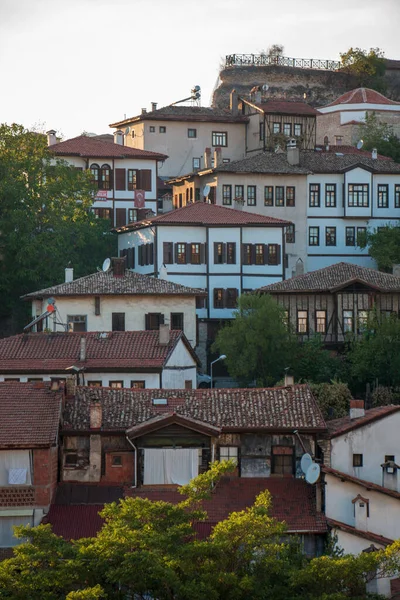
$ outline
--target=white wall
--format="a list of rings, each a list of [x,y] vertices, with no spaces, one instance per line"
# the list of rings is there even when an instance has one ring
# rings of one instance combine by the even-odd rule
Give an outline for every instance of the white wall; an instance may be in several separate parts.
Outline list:
[[[197,388],[197,383],[196,379],[197,375],[197,365],[182,340],[180,340],[166,365],[162,375],[162,387],[168,389],[176,389],[185,388],[185,381],[190,381],[193,389]]]
[[[355,429],[342,436],[331,438],[331,467],[335,469],[367,481],[382,485],[382,469],[380,465],[385,461],[385,455],[395,455],[395,460],[399,465],[400,457],[400,442],[399,438],[400,424],[400,410],[388,416],[378,420],[366,426]],[[363,467],[353,467],[353,454],[363,454]]]
[[[138,331],[145,330],[145,315],[152,312],[164,314],[166,324],[170,324],[170,313],[175,312],[182,312],[184,316],[184,332],[193,348],[196,344],[196,326],[195,297],[178,295],[112,295],[100,297],[100,315],[95,315],[95,303],[94,296],[83,296],[69,297],[63,296],[55,297],[58,314],[56,320],[67,324],[67,316],[78,315],[87,315],[87,331],[112,331],[112,313],[125,313],[125,331]],[[47,302],[45,298],[40,306],[40,301],[32,301],[33,316],[40,314],[46,310]],[[62,325],[56,325],[56,331],[65,331]],[[53,329],[52,317],[49,317],[49,327]]]
[[[326,473],[325,478],[326,483],[325,492],[326,496],[325,501],[325,511],[327,518],[342,522],[356,528],[355,506],[351,501],[360,494],[364,498],[369,500],[369,516],[366,520],[366,531],[394,540],[400,537],[400,500],[373,490],[368,490],[357,484],[350,482],[342,481],[338,478]],[[367,542],[365,547],[369,545]]]

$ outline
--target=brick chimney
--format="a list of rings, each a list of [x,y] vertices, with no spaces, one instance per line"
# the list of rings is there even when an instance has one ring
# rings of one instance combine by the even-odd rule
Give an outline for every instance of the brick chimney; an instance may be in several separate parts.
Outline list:
[[[170,334],[169,325],[165,324],[160,324],[159,329],[159,342],[160,346],[166,346],[169,344],[170,338]]]
[[[151,105],[152,108],[151,109],[152,111],[156,111],[157,109],[157,102],[152,102]]]
[[[141,110],[141,114],[143,115],[147,113],[147,109],[146,108],[142,108]]]
[[[350,419],[360,418],[365,416],[364,400],[356,400],[352,399],[354,400],[350,400]]]
[[[92,401],[89,406],[90,425],[90,429],[100,429],[102,425],[102,405],[98,402],[96,402]]]
[[[211,168],[211,149],[209,148],[205,148],[204,155],[204,168],[206,169]]]
[[[222,162],[222,150],[220,147],[216,147],[214,151],[214,168],[221,166]]]
[[[125,275],[125,257],[113,257],[111,260],[112,269],[113,275],[113,277],[124,277]]]
[[[56,132],[55,130],[50,130],[46,132],[47,136],[48,147],[49,146],[51,146],[57,143]]]
[[[235,89],[232,89],[231,93],[230,94],[230,110],[233,116],[238,116],[239,111],[238,108],[238,95]]]

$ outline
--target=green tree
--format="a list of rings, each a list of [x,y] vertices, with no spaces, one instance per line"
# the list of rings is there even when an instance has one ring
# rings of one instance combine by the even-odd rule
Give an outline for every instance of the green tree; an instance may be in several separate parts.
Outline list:
[[[238,307],[234,314],[235,318],[218,332],[213,350],[227,355],[226,362],[229,374],[243,384],[247,384],[256,379],[258,386],[269,386],[274,384],[282,378],[286,367],[291,367],[296,348],[297,341],[285,322],[285,314],[283,309],[271,296],[263,294],[244,294],[239,298]]]
[[[325,349],[320,335],[307,340],[300,344],[294,358],[293,370],[296,380],[318,383],[328,382],[341,377],[344,370],[344,360],[337,353]]]
[[[0,129],[0,274],[0,319],[15,318],[14,330],[27,322],[28,306],[21,307],[19,297],[25,293],[63,281],[64,268],[71,262],[77,277],[93,272],[105,257],[115,252],[116,242],[114,236],[109,233],[109,222],[96,219],[90,209],[93,199],[93,187],[87,172],[78,170],[61,160],[55,159],[48,148],[45,136],[25,129],[20,125],[1,124]]]
[[[388,316],[384,316],[374,311],[370,316],[365,330],[360,338],[356,338],[350,342],[348,357],[351,367],[351,373],[358,384],[372,383],[378,381],[380,385],[394,386],[400,386],[400,321],[395,314]]]
[[[311,389],[326,420],[339,418],[347,415],[349,410],[349,403],[352,398],[352,394],[347,384],[336,380],[334,380],[329,383],[325,382],[323,383],[311,384]]]
[[[400,162],[400,140],[394,133],[392,126],[380,121],[375,112],[366,115],[365,122],[359,126],[359,137],[364,141],[363,149],[369,150],[376,149],[379,154],[390,157],[397,162]]]
[[[384,78],[386,67],[384,56],[384,52],[378,48],[372,48],[368,51],[351,47],[345,52],[340,54],[342,69],[356,77],[359,86],[370,87],[382,93],[386,92],[386,84]]]
[[[376,262],[379,270],[386,272],[392,273],[393,264],[400,264],[400,229],[399,225],[388,225],[381,227],[378,230],[368,229],[365,235],[360,236],[358,243],[361,248],[368,248],[368,253]]]

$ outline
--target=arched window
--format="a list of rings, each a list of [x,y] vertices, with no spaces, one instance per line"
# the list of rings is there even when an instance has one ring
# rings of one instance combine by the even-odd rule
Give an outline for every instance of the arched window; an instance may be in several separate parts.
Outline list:
[[[111,169],[109,165],[108,164],[104,164],[101,168],[101,189],[106,190],[110,190],[111,188]]]
[[[98,188],[99,186],[100,172],[100,168],[98,164],[92,164],[90,168],[91,174],[91,180],[94,185]]]

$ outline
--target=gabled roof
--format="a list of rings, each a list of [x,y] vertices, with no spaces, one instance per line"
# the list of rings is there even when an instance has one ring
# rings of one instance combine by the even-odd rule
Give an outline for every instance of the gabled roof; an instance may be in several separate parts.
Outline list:
[[[124,159],[128,158],[135,159],[164,160],[168,157],[164,154],[138,149],[132,148],[87,136],[83,135],[49,146],[49,151],[59,157],[70,156],[77,156],[87,158],[100,158],[105,159],[109,158]]]
[[[60,332],[54,333],[28,333],[0,339],[0,373],[58,373],[73,365],[80,368],[84,367],[87,372],[134,370],[148,370],[160,371],[165,365],[181,339],[196,364],[200,362],[183,333],[179,331],[171,330],[170,335],[170,342],[166,345],[159,345],[159,331],[132,331],[99,333],[95,332],[69,333]],[[82,337],[86,340],[86,360],[80,362],[80,350]]]
[[[387,98],[382,94],[370,88],[357,88],[345,93],[329,104],[321,108],[324,108],[339,105],[364,104],[373,104],[392,105],[396,107],[400,107],[400,103]]]
[[[327,518],[327,523],[330,527],[341,530],[345,532],[382,545],[385,546],[391,545],[394,541],[394,540],[385,537],[371,532],[357,529],[356,528],[342,522]]]
[[[376,421],[384,418],[392,414],[400,411],[400,405],[389,405],[387,406],[382,406],[367,410],[363,417],[353,418],[351,419],[349,415],[336,419],[327,422],[328,432],[330,438],[338,437],[360,427],[367,426]]]
[[[13,448],[27,448],[50,447],[56,444],[61,412],[62,392],[49,390],[50,385],[39,382],[29,383],[12,382],[0,383],[0,448],[4,449]]]
[[[315,147],[320,148],[321,153],[325,153],[336,154],[336,153],[343,154],[350,154],[355,156],[362,156],[366,158],[371,158],[371,151],[359,149],[353,146],[349,145],[339,145],[329,144],[329,148],[330,149],[326,150],[326,145],[320,144]],[[378,160],[383,160],[392,161],[393,159],[384,155],[378,154],[377,156]],[[360,124],[354,121],[347,123],[341,125],[345,125],[351,123]]]
[[[354,282],[360,282],[366,285],[382,292],[400,292],[400,278],[388,273],[383,273],[373,269],[364,267],[350,263],[341,262],[336,264],[273,284],[259,288],[259,292],[266,293],[331,292],[338,288],[344,287]]]
[[[215,173],[246,173],[302,175],[325,173],[344,173],[358,166],[374,173],[391,174],[400,174],[400,164],[387,157],[380,157],[372,159],[371,153],[361,152],[356,149],[352,152],[342,152],[333,148],[330,152],[309,150],[299,151],[299,165],[292,165],[287,162],[287,152],[276,153],[272,152],[264,152],[236,161],[224,164],[214,169],[205,171],[204,174]],[[197,175],[203,175],[200,171]]]
[[[315,116],[319,114],[317,110],[304,102],[281,100],[270,100],[269,102],[257,103],[245,101],[247,104],[255,106],[266,114],[290,115],[303,116]]]
[[[71,282],[66,282],[47,288],[26,294],[23,298],[29,300],[36,298],[58,296],[127,295],[170,295],[193,296],[204,295],[204,291],[182,285],[148,275],[144,275],[130,270],[125,270],[124,276],[114,276],[112,269],[106,272],[100,271],[77,279]]]
[[[116,230],[120,233],[131,230],[138,229],[155,225],[175,225],[224,226],[273,226],[280,227],[290,225],[289,221],[238,210],[204,202],[196,202],[183,207],[169,212],[165,214],[149,218],[139,222],[133,222]]]
[[[178,415],[227,431],[292,431],[297,428],[306,431],[326,431],[326,426],[322,414],[307,384],[287,387],[238,389],[222,389],[172,390],[168,389],[122,390],[103,388],[77,387],[75,398],[66,400],[62,426],[65,431],[72,430],[89,431],[89,410],[91,401],[99,402],[102,407],[102,431],[114,430],[123,431],[149,421],[171,409]],[[167,399],[167,405],[159,406],[152,401],[157,398]]]
[[[146,120],[167,121],[213,122],[242,123],[248,122],[248,118],[242,115],[235,116],[227,109],[207,107],[175,105],[176,106],[166,106],[156,110],[151,111],[110,124],[110,127],[121,127],[129,124]]]
[[[203,422],[193,418],[176,414],[175,412],[169,412],[163,415],[158,415],[141,424],[128,428],[126,432],[129,437],[134,438],[141,436],[165,427],[171,424],[177,424],[189,429],[211,436],[219,435],[220,429],[211,425],[207,425]]]
[[[364,480],[358,478],[332,468],[326,466],[322,466],[321,469],[325,474],[331,475],[343,481],[345,481],[359,485],[367,490],[375,491],[395,498],[400,500],[400,492],[395,491],[377,484]]]
[[[231,512],[240,511],[254,504],[257,495],[265,490],[269,490],[272,496],[272,504],[270,515],[280,521],[286,521],[288,533],[305,533],[324,534],[327,530],[325,514],[316,511],[315,498],[315,489],[303,480],[290,478],[246,478],[224,477],[218,484],[209,500],[201,502],[208,515],[207,521],[194,522],[193,527],[199,538],[204,538],[209,536],[213,528],[218,522],[227,518]],[[98,514],[104,505],[52,505],[44,521],[51,524],[54,533],[68,539],[76,539],[80,537],[94,537],[102,526],[103,522]],[[159,489],[138,488],[126,490],[126,495],[136,498],[145,498],[155,502],[162,501],[176,504],[186,499],[176,489],[164,489],[161,485]]]

